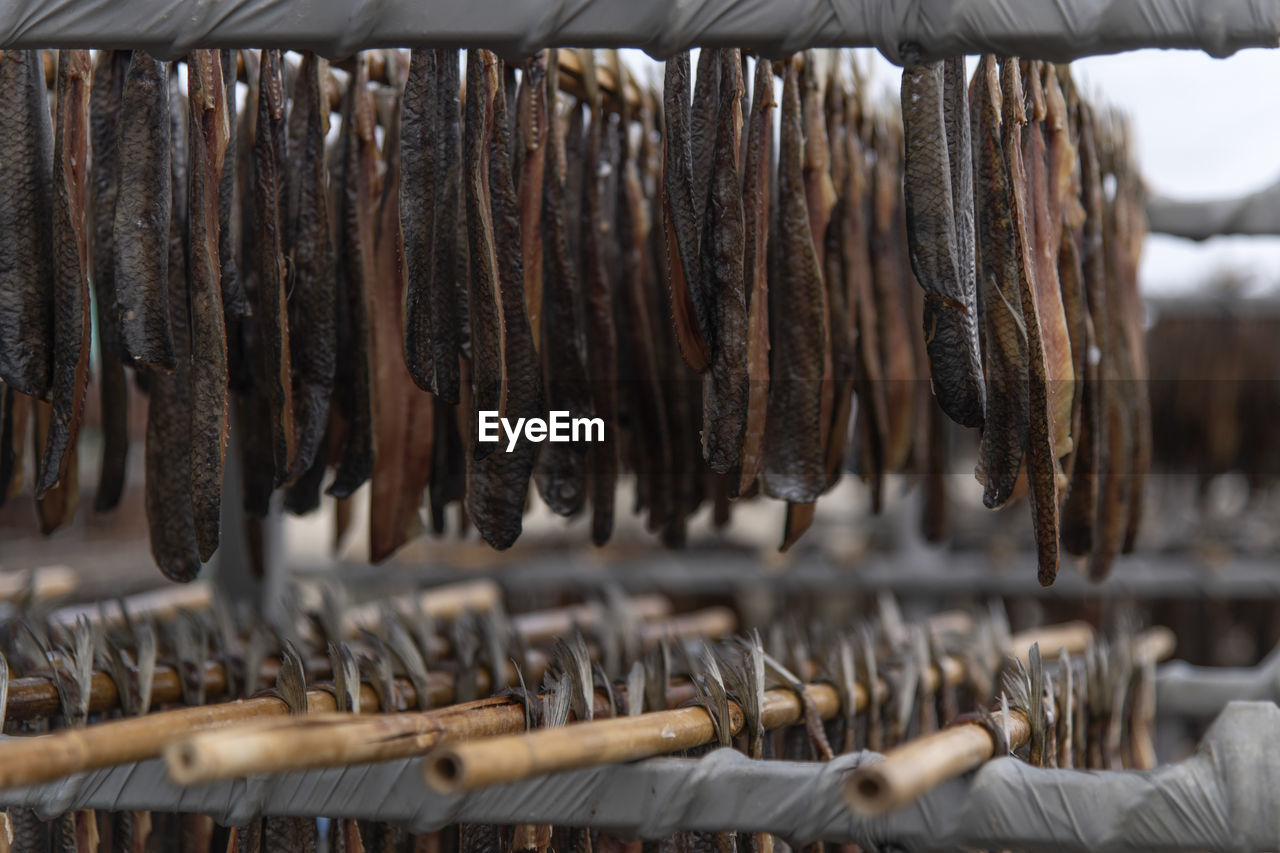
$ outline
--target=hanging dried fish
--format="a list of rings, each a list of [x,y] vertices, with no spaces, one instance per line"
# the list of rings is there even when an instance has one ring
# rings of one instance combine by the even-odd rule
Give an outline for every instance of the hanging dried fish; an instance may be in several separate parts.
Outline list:
[[[704,218],[702,251],[703,277],[714,340],[709,366],[703,382],[703,410],[702,441],[704,458],[712,471],[725,474],[740,464],[743,440],[746,429],[749,393],[748,368],[748,323],[744,274],[745,246],[741,167],[741,100],[744,90],[739,52],[733,48],[719,50],[719,114],[714,131],[714,145],[709,184],[709,197]]]
[[[434,447],[434,398],[416,385],[407,368],[400,343],[406,276],[400,212],[401,190],[401,97],[393,96],[392,115],[383,146],[384,179],[376,242],[376,275],[369,281],[366,297],[369,301],[372,418],[375,453],[371,479],[370,518],[370,560],[380,562],[421,532],[419,510],[431,471]],[[393,93],[400,85],[393,77]]]
[[[129,51],[99,51],[94,65],[89,96],[91,165],[88,188],[88,205],[91,271],[97,322],[100,405],[103,445],[98,486],[95,495],[95,510],[102,513],[118,504],[124,486],[128,449],[128,388],[122,359],[128,359],[120,340],[121,323],[114,281],[114,216],[119,183],[118,130],[124,83],[130,60]]]
[[[222,484],[229,425],[227,352],[220,256],[221,188],[224,162],[230,140],[227,103],[220,56],[216,51],[194,51],[188,58],[188,93],[191,115],[188,186],[188,282],[191,317],[191,501],[198,551],[201,561],[208,561],[219,545]]]
[[[517,184],[519,193],[521,254],[525,293],[524,298],[535,351],[540,342],[543,283],[543,243],[541,231],[542,200],[550,118],[547,89],[547,53],[543,51],[530,58],[523,66],[517,98],[516,120],[519,132],[518,143],[524,146]]]
[[[936,397],[947,415],[963,426],[982,426],[986,402],[979,345],[976,289],[973,261],[973,186],[964,62],[963,57],[907,67],[903,73],[901,98],[905,143],[904,188],[911,267],[925,294],[924,329]]]
[[[693,134],[689,97],[690,77],[690,58],[688,52],[681,52],[665,62],[662,185],[663,219],[667,242],[667,276],[673,326],[682,357],[694,371],[705,370],[709,362],[712,344],[710,311],[707,307],[698,252],[700,245],[700,219],[698,213],[705,204],[697,192],[692,154]]]
[[[1024,165],[1021,136],[1027,117],[1024,106],[1020,71],[1016,60],[1006,59],[1001,62],[1002,120],[1002,141],[1010,190],[1010,205],[1019,269],[1018,283],[1028,354],[1028,422],[1025,461],[1034,531],[1037,545],[1038,577],[1043,586],[1051,585],[1058,570],[1059,517],[1056,457],[1054,453],[1049,378],[1037,310],[1036,268],[1031,244],[1032,222],[1029,200],[1027,171]]]
[[[772,63],[758,59],[752,90],[752,100],[743,167],[742,205],[743,209],[745,299],[748,313],[746,334],[748,389],[746,423],[742,441],[741,471],[736,493],[741,496],[750,490],[760,473],[769,393],[769,360],[770,332],[768,266],[768,251],[773,143],[772,110],[775,106]]]
[[[369,85],[367,56],[361,54],[343,109],[337,230],[338,351],[344,355],[336,363],[334,406],[344,422],[342,449],[335,476],[327,492],[334,497],[347,498],[370,477],[374,461],[370,391],[371,379],[369,331],[366,292],[374,272],[374,220],[377,203],[377,149],[374,133],[374,107]]]
[[[458,403],[458,307],[463,295],[455,276],[460,182],[459,54],[457,50],[413,51],[405,95],[404,119],[401,128],[404,157],[404,187],[401,200],[408,282],[405,299],[404,356],[418,385],[450,403]]]
[[[523,264],[522,199],[518,196],[511,170],[511,133],[505,106],[504,85],[500,77],[492,96],[493,119],[489,144],[488,174],[495,248],[504,254],[498,268],[502,315],[504,371],[507,381],[505,416],[514,423],[543,415],[542,375],[526,305],[528,274]],[[466,497],[467,512],[486,542],[500,550],[510,547],[520,534],[529,481],[540,446],[521,435],[513,447],[503,447],[482,460],[471,460]]]
[[[113,236],[115,249],[113,277],[121,323],[120,338],[124,352],[140,366],[168,372],[175,369],[176,359],[172,331],[167,243],[169,235],[172,200],[172,176],[168,154],[172,148],[167,65],[143,51],[133,51],[124,85],[119,125],[119,187],[116,200]]]
[[[803,133],[797,64],[792,62],[787,65],[784,80],[778,180],[778,241],[770,241],[770,254],[776,253],[777,277],[770,289],[770,310],[773,351],[761,481],[765,494],[793,502],[813,502],[825,486],[824,457],[821,430],[821,403],[823,370],[825,293],[811,234],[803,182]]]
[[[48,396],[54,367],[54,332],[52,219],[54,205],[52,175],[53,139],[40,50],[6,50],[0,58],[0,197],[0,329],[0,379],[16,392],[39,397]]]
[[[973,83],[970,107],[976,117],[974,137],[978,195],[978,249],[987,409],[979,451],[978,478],[984,485],[984,504],[991,509],[1004,505],[1012,496],[1022,465],[1027,438],[1028,413],[1027,338],[1019,293],[1019,257],[1014,226],[1009,174],[1002,142],[1001,94],[996,57],[986,54],[980,59]]]
[[[261,55],[257,115],[253,151],[253,194],[258,233],[258,255],[253,304],[258,348],[259,374],[270,408],[271,439],[275,487],[297,478],[302,471],[298,464],[292,385],[291,353],[287,295],[290,284],[284,253],[285,214],[283,210],[287,137],[282,62],[280,50],[264,49]]]
[[[91,63],[89,51],[67,50],[59,51],[53,173],[55,200],[53,213],[54,325],[54,345],[49,436],[40,458],[36,495],[40,499],[68,476],[81,425],[88,380],[91,329],[85,201],[89,147],[89,94]]]
[[[563,131],[552,121],[549,135],[542,216],[544,244],[544,294],[541,351],[548,409],[575,412],[589,412],[590,401],[575,301],[579,278],[570,241],[570,223],[566,181],[568,170]],[[556,514],[571,516],[580,511],[586,496],[586,444],[581,442],[548,443],[540,452],[535,470],[535,483],[542,498]],[[548,64],[548,92],[558,92],[556,55],[552,51]]]
[[[479,438],[479,411],[503,412],[505,386],[502,323],[497,260],[489,195],[488,140],[493,120],[491,95],[496,86],[496,57],[485,51],[468,50],[466,76],[468,96],[465,106],[464,142],[464,188],[470,261],[468,315],[470,331],[473,427],[470,432],[476,459],[481,459],[498,448],[498,442],[482,442]]]

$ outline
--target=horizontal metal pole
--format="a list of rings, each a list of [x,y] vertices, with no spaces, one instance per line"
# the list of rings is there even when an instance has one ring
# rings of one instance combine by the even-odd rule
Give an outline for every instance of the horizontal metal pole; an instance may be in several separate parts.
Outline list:
[[[897,64],[964,53],[990,52],[1058,61],[1147,47],[1199,49],[1220,57],[1247,47],[1275,47],[1280,40],[1280,5],[1274,0],[929,0],[774,0],[765,3],[727,0],[379,0],[85,0],[8,0],[0,6],[0,47],[142,48],[169,59],[198,47],[284,47],[314,50],[333,59],[363,49],[385,47],[485,47],[516,60],[547,46],[638,47],[661,59],[690,46],[733,46],[752,48],[768,56],[784,56],[809,47],[874,46]]]

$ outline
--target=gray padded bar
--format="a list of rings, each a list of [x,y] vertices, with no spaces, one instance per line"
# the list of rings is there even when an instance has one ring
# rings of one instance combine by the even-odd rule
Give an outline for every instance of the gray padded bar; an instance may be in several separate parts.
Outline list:
[[[452,823],[538,823],[605,828],[626,837],[662,838],[679,829],[768,831],[800,845],[817,839],[858,844],[867,849],[925,850],[1010,848],[1036,850],[1280,850],[1280,810],[1274,809],[1274,792],[1280,781],[1280,750],[1266,747],[1280,740],[1280,709],[1272,703],[1234,702],[1225,709],[1189,760],[1150,771],[1039,770],[1010,757],[992,761],[967,778],[951,780],[912,805],[880,818],[863,819],[845,808],[840,788],[846,772],[878,757],[871,753],[846,754],[827,764],[750,760],[731,750],[718,750],[701,759],[658,759],[547,776],[466,794],[441,796],[423,783],[420,759],[291,774],[182,789],[170,783],[159,760],[85,774],[53,785],[0,793],[0,805],[34,807],[44,815],[77,808],[208,812],[224,823],[241,823],[255,814],[316,815],[398,821],[421,833]]]
[[[1275,47],[1280,40],[1280,5],[1274,0],[847,0],[520,0],[139,0],[8,0],[0,5],[0,47],[59,47],[144,48],[169,59],[198,47],[284,47],[312,49],[332,58],[349,55],[358,49],[395,46],[470,46],[491,48],[514,60],[547,46],[640,47],[659,59],[693,45],[750,47],[770,56],[785,56],[807,47],[874,46],[895,62],[985,51],[1060,61],[1145,47],[1199,49],[1220,57],[1253,46]]]

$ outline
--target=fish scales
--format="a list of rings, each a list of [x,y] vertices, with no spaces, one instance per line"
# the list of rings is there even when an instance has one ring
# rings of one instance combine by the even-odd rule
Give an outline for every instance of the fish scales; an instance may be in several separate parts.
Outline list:
[[[501,83],[493,96],[494,119],[489,144],[489,178],[495,246],[505,254],[498,270],[503,322],[505,373],[507,377],[506,417],[512,419],[540,417],[543,413],[543,378],[526,302],[528,292],[522,235],[523,199],[518,195],[511,169],[511,138]],[[471,461],[466,499],[467,512],[488,544],[500,550],[510,547],[520,535],[529,482],[540,446],[521,436],[513,450],[503,448],[484,459]]]
[[[167,65],[143,51],[133,51],[122,94],[118,139],[119,179],[113,227],[114,255],[114,282],[121,323],[120,338],[125,353],[141,367],[164,372],[173,371],[177,365],[169,290],[168,245],[173,192],[170,153],[172,146]]]
[[[814,501],[825,485],[821,419],[824,337],[825,292],[812,240],[803,183],[803,136],[798,69],[793,61],[787,68],[783,91],[778,184],[778,241],[770,241],[771,253],[777,248],[777,276],[770,290],[772,327],[772,363],[761,481],[765,494],[792,502]]]
[[[48,396],[52,379],[54,356],[53,254],[52,235],[53,211],[53,135],[40,50],[6,50],[0,58],[0,379],[17,392],[41,398]]]
[[[85,204],[89,145],[89,91],[92,69],[89,51],[60,50],[57,69],[57,99],[53,175],[55,201],[53,214],[54,340],[50,430],[42,455],[36,493],[38,499],[67,477],[82,423],[88,380],[91,326]]]
[[[741,169],[741,100],[744,89],[739,51],[721,48],[717,120],[703,234],[702,261],[715,342],[703,384],[702,450],[707,464],[713,472],[726,473],[740,465],[750,396],[748,365],[748,320],[744,274],[745,229]]]
[[[196,51],[189,55],[187,66],[191,125],[189,150],[188,211],[189,233],[188,281],[191,317],[191,500],[198,552],[202,561],[209,560],[219,544],[223,475],[229,428],[227,343],[221,272],[221,195],[224,162],[231,137],[221,59],[217,51]]]
[[[901,98],[905,144],[904,190],[911,269],[925,293],[924,328],[935,394],[947,416],[964,426],[981,427],[986,404],[978,335],[976,286],[971,248],[973,239],[972,206],[972,164],[962,58],[910,66],[903,71]]]

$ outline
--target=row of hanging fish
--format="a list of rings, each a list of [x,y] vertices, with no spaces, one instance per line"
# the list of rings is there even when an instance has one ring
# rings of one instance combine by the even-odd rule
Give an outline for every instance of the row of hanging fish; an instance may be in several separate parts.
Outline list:
[[[1087,559],[1090,578],[1104,578],[1116,554],[1133,548],[1142,509],[1143,479],[1150,463],[1150,432],[1142,303],[1138,294],[1137,267],[1145,230],[1141,185],[1131,158],[1127,129],[1120,117],[1098,113],[1080,97],[1066,66],[982,56],[968,87],[962,58],[905,68],[901,87],[906,159],[904,187],[912,269],[926,297],[923,318],[933,390],[950,419],[981,431],[977,476],[984,486],[984,504],[994,509],[1025,493],[1031,509],[1041,584],[1052,584],[1058,570],[1061,549]]]
[[[905,123],[840,66],[813,55],[753,65],[731,48],[669,60],[661,95],[641,89],[615,58],[607,111],[591,54],[575,54],[580,98],[563,94],[555,50],[513,68],[486,51],[420,50],[358,55],[344,80],[313,55],[202,50],[171,66],[140,52],[60,52],[54,122],[50,123],[39,52],[8,51],[0,60],[4,205],[0,218],[0,381],[4,382],[0,482],[20,489],[25,443],[33,441],[37,506],[47,532],[75,510],[75,451],[88,379],[91,318],[96,311],[104,442],[96,509],[113,507],[124,484],[129,369],[147,395],[146,504],[154,557],[167,577],[190,580],[218,547],[227,438],[234,432],[248,523],[267,515],[276,489],[290,512],[307,513],[332,494],[345,527],[352,492],[369,482],[371,559],[382,560],[420,532],[423,497],[439,533],[450,505],[496,549],[519,537],[531,483],[553,512],[572,517],[589,507],[593,542],[610,539],[620,474],[635,475],[635,509],[669,545],[683,542],[689,517],[706,502],[724,524],[735,500],[760,494],[787,502],[785,549],[810,526],[816,500],[850,470],[868,482],[878,509],[886,473],[924,474],[926,538],[943,537],[950,444],[944,411],[966,426],[983,426],[982,476],[992,506],[1029,491],[1046,582],[1055,570],[1059,493],[1066,547],[1094,553],[1102,574],[1141,496],[1111,463],[1144,466],[1134,404],[1101,377],[1130,377],[1141,354],[1140,328],[1127,325],[1141,221],[1122,133],[1080,104],[1064,70],[1029,64],[1025,99],[1016,62],[1006,63],[1010,95],[1001,102],[990,59],[975,78],[971,135],[961,62],[906,71]],[[479,440],[481,410],[515,423],[557,411],[600,419],[602,441]],[[243,109],[236,110],[236,74],[247,80]],[[1045,417],[1028,417],[1034,390]],[[1090,341],[1103,359],[1085,362]]]

